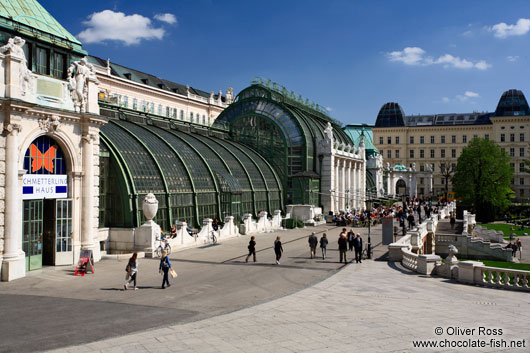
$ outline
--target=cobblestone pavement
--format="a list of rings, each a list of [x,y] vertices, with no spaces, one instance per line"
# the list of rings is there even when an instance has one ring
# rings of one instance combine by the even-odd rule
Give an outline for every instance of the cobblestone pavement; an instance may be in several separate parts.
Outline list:
[[[350,264],[334,275],[315,285],[287,296],[230,313],[199,321],[175,325],[167,325],[159,328],[95,342],[79,346],[60,349],[54,352],[335,352],[375,352],[444,351],[497,352],[502,351],[529,352],[530,332],[528,328],[528,319],[530,312],[530,294],[458,284],[445,279],[420,276],[409,272],[392,263],[365,260],[362,264]],[[493,348],[489,347],[476,349],[449,348],[413,348],[413,340],[430,340],[466,341],[480,339],[487,343],[524,339],[526,347],[517,349]],[[490,329],[502,329],[502,335],[480,334],[479,327]],[[473,335],[451,334],[456,329],[474,329]],[[439,327],[443,329],[442,335],[437,336],[434,331]],[[141,325],[141,317],[133,324]]]

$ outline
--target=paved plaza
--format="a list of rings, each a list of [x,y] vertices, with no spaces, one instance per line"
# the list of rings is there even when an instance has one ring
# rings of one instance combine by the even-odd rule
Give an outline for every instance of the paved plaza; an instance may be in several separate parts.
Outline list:
[[[444,339],[456,340],[483,339],[526,340],[526,347],[510,351],[528,352],[530,299],[527,293],[523,293],[463,285],[444,279],[413,274],[393,262],[365,260],[362,264],[351,263],[346,266],[339,263],[335,243],[339,228],[328,225],[315,228],[317,232],[327,231],[331,240],[328,260],[309,259],[307,236],[312,229],[302,229],[258,235],[258,263],[244,263],[243,250],[249,237],[228,240],[219,245],[176,252],[170,257],[179,274],[170,289],[159,290],[160,278],[157,273],[158,260],[142,259],[140,263],[139,291],[121,291],[124,261],[104,260],[96,265],[96,275],[89,274],[83,278],[71,276],[71,269],[44,269],[41,273],[13,282],[0,284],[0,306],[4,315],[4,328],[0,352],[30,352],[56,348],[55,352],[359,352],[457,351],[462,349],[441,349],[413,348],[413,340]],[[434,333],[436,327],[447,328],[503,329],[503,335],[461,336]],[[277,234],[281,234],[285,250],[281,266],[274,265],[271,243]],[[374,257],[384,261],[385,247],[380,245],[381,227],[372,228],[372,242],[377,245]],[[501,351],[501,348],[482,348],[468,351]],[[361,232],[366,243],[366,229],[355,229]]]
[[[75,347],[60,349],[55,352],[396,352],[423,351],[427,349],[413,349],[413,340],[432,339],[468,339],[468,336],[435,335],[434,331],[437,326],[446,330],[451,327],[468,328],[501,328],[503,336],[474,336],[488,341],[492,338],[526,340],[526,349],[505,350],[528,352],[530,301],[529,294],[456,284],[444,279],[426,277],[408,273],[392,263],[365,260],[362,264],[350,264],[331,277],[311,287],[287,296],[258,305],[208,319],[180,325],[168,325],[145,331]],[[432,349],[428,351],[463,351],[460,349]],[[468,351],[505,351],[495,348]]]

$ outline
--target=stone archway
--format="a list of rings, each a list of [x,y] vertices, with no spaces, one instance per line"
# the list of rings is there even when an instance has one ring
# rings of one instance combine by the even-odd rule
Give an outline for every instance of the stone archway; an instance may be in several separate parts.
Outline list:
[[[404,180],[403,179],[399,179],[396,183],[396,194],[403,195],[407,194],[406,193],[406,184]]]

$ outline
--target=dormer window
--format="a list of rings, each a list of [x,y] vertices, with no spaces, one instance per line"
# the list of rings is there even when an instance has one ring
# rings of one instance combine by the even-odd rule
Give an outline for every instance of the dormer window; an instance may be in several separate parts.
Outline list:
[[[162,83],[159,83],[158,86],[160,89],[164,89],[165,87],[166,86]]]
[[[148,83],[148,79],[141,79],[141,81],[142,83],[147,85]]]
[[[124,76],[129,80],[133,79],[132,78],[132,77],[131,73],[125,73]]]
[[[174,93],[178,93],[178,89],[177,88],[173,88],[171,89]]]

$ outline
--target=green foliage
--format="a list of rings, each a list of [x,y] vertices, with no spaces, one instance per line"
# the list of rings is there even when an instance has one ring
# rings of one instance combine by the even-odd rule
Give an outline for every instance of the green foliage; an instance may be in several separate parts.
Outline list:
[[[517,237],[523,236],[524,233],[529,233],[530,230],[526,225],[524,230],[521,230],[521,226],[517,225],[501,223],[489,223],[487,224],[479,224],[479,225],[487,228],[488,229],[496,230],[497,231],[501,231],[504,233],[504,237],[509,237],[509,235],[513,233]],[[514,230],[512,231],[511,229],[513,226]]]
[[[282,222],[282,227],[286,229],[292,229],[296,227],[296,220],[292,218],[288,218],[290,219],[283,219]]]
[[[304,226],[304,225],[303,221],[302,221],[298,219],[296,219],[296,227],[299,228],[303,228]]]
[[[487,139],[473,138],[458,159],[456,170],[452,180],[458,198],[460,198],[463,206],[467,208],[472,208],[473,212],[477,214],[477,221],[482,222],[489,222],[494,220],[496,212],[503,212],[510,204],[509,198],[514,192],[510,189],[512,174],[512,170],[509,164],[509,158],[505,151],[492,141]]]

